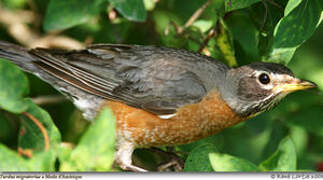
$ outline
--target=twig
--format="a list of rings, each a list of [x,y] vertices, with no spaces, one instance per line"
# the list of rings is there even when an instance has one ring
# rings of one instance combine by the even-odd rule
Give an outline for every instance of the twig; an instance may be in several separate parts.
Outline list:
[[[211,29],[207,36],[201,45],[198,51],[200,54],[203,50],[207,45],[210,39],[216,35],[216,28],[217,28],[215,24],[215,27]]]
[[[170,23],[175,27],[178,34],[182,34],[186,28],[187,28],[193,24],[201,15],[206,8],[210,5],[213,0],[208,0],[208,1],[204,3],[201,7],[196,10],[193,14],[187,21],[184,26],[184,27],[179,26],[175,24],[175,23],[171,21]],[[165,33],[167,31],[166,29]]]
[[[166,27],[164,33],[166,35],[168,35],[169,31],[169,26],[171,25],[175,28],[178,35],[182,34],[184,30],[183,29],[181,26],[177,25],[174,21],[170,21],[168,25]]]
[[[85,47],[84,43],[82,43],[78,41],[73,39],[66,36],[59,35],[59,36],[50,34],[43,37],[40,37],[36,39],[28,45],[28,46],[32,48],[35,47],[50,47],[68,49],[81,49]]]
[[[264,14],[265,12],[264,17],[260,30],[261,31],[262,31],[264,27],[267,20],[268,11],[268,7],[266,3],[267,2],[262,1],[264,5],[265,10]]]
[[[37,24],[37,16],[34,12],[30,11],[23,10],[9,11],[4,8],[2,8],[0,3],[0,23],[4,24],[7,29],[9,34],[16,40],[20,43],[30,48],[39,47],[37,46],[46,47],[51,47],[71,49],[80,49],[84,47],[84,43],[82,43],[69,37],[58,35],[58,33],[53,33],[43,36],[38,32],[30,28],[27,24]]]
[[[43,134],[45,147],[44,146],[45,151],[49,150],[50,146],[50,145],[49,141],[50,143],[49,137],[47,131],[43,125],[42,125],[38,119],[31,114],[27,112],[23,112],[22,114],[24,114],[26,116],[35,123],[36,127],[37,125],[38,127],[42,133]]]
[[[197,19],[198,19],[205,9],[210,5],[213,0],[209,0],[203,4],[199,9],[198,8],[185,24],[184,27],[185,28],[186,28],[192,25],[196,20]]]
[[[281,5],[277,3],[273,0],[264,0],[271,4],[282,10],[284,9]]]
[[[60,95],[49,95],[47,96],[40,96],[32,98],[32,100],[35,104],[40,105],[55,104],[66,101],[67,100],[64,96]]]

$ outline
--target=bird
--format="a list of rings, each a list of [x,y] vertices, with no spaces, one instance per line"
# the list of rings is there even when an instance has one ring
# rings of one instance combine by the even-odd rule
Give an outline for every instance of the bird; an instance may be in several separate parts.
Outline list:
[[[34,74],[51,85],[71,100],[82,111],[85,119],[93,120],[102,108],[109,107],[116,117],[116,146],[115,161],[124,170],[140,172],[148,171],[133,164],[132,155],[136,148],[145,148],[186,144],[215,134],[224,129],[251,118],[274,107],[287,95],[292,92],[317,87],[315,83],[297,78],[290,69],[282,64],[259,62],[232,68],[220,61],[208,56],[182,49],[154,46],[115,44],[94,44],[79,50],[70,50],[39,48],[29,49],[16,44],[0,41],[0,57],[9,60],[25,71]]]

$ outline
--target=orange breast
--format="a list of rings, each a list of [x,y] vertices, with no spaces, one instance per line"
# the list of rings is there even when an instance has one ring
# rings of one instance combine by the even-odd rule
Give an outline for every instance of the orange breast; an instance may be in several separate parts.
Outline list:
[[[178,109],[175,116],[169,119],[162,119],[155,115],[146,111],[128,106],[120,102],[110,101],[104,104],[110,107],[116,116],[117,122],[117,136],[123,140],[135,143],[138,146],[145,147],[167,145],[172,145],[189,143],[196,140],[215,134],[223,129],[231,126],[245,119],[234,113],[231,109],[222,99],[218,93],[211,92],[198,103],[184,106]]]

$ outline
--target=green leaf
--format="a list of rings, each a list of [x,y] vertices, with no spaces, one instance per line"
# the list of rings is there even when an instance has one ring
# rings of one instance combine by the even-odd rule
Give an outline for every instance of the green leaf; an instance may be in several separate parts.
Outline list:
[[[212,167],[210,163],[209,157],[209,153],[217,152],[216,146],[214,144],[206,143],[199,146],[198,146],[191,151],[185,162],[185,166],[184,171],[188,171],[207,172],[211,172],[213,171]]]
[[[248,14],[242,11],[236,11],[238,12],[233,12],[231,15],[226,18],[226,22],[229,28],[233,35],[233,37],[243,50],[246,55],[245,59],[250,63],[253,61],[258,61],[259,59],[258,49],[259,39],[259,31],[250,18]],[[239,58],[237,57],[237,59],[241,59]]]
[[[290,129],[290,136],[294,143],[296,152],[298,157],[303,154],[306,149],[306,148],[308,144],[308,133],[304,127],[300,126],[291,126]]]
[[[55,153],[52,151],[43,152],[34,156],[33,158],[29,159],[25,159],[17,154],[17,153],[9,149],[5,146],[1,144],[0,145],[0,171],[51,171],[55,171],[55,166],[54,168],[56,158]]]
[[[167,44],[168,47],[180,47],[188,40],[181,36],[177,36],[176,28],[171,24],[171,21],[175,22],[175,24],[181,24],[181,22],[179,18],[174,14],[171,13],[167,11],[160,11],[156,10],[154,11],[153,12],[153,17],[155,24],[155,30],[159,35],[160,33],[161,40],[163,44]],[[166,30],[167,28],[168,33],[165,34]]]
[[[69,161],[71,154],[73,150],[73,146],[65,143],[61,143],[58,148],[57,152],[59,161],[61,162],[65,162]]]
[[[259,168],[265,171],[295,171],[296,169],[296,151],[295,146],[291,138],[289,137],[285,137],[280,143],[277,150],[266,160],[262,162],[259,166]]]
[[[123,16],[129,20],[134,21],[142,22],[146,20],[147,13],[146,12],[145,6],[143,2],[143,0],[109,0],[109,1]]]
[[[1,144],[0,145],[0,155],[1,153],[0,160],[0,171],[29,171],[32,169],[30,165],[26,162],[28,161],[26,160],[20,156],[15,152],[9,149],[5,146]]]
[[[38,124],[31,119],[25,115],[22,115],[23,119],[21,123],[19,136],[18,143],[18,147],[19,147],[25,150],[26,149],[38,152],[44,151],[46,144],[47,139],[46,138],[44,134],[44,131],[46,133],[49,139],[48,138],[49,148],[51,149],[55,149],[60,142],[61,140],[61,136],[57,128],[53,122],[51,118],[47,112],[30,101],[29,102],[29,107],[26,112],[27,112],[36,118],[38,122],[44,127],[43,132],[41,126],[40,128]]]
[[[273,43],[274,48],[285,48],[296,47],[302,43],[306,40],[312,35],[316,28],[318,24],[321,14],[321,9],[320,5],[319,0],[304,0],[286,16],[283,17],[275,28],[274,35],[274,45]]]
[[[249,171],[257,171],[257,166],[250,162],[244,159],[238,158],[227,154],[217,153],[210,153],[209,156],[212,167],[214,171],[244,171],[242,172]]]
[[[252,5],[253,4],[258,2],[262,0],[225,0],[226,4],[225,3],[225,8],[226,12],[235,10],[245,8]]]
[[[15,113],[20,113],[26,110],[28,106],[28,104],[26,100],[25,100],[23,96],[27,94],[28,94],[29,90],[28,80],[24,73],[18,68],[14,65],[2,59],[0,59],[0,107],[10,112]]]
[[[94,16],[98,14],[102,10],[104,10],[106,1],[108,0],[56,0],[51,0],[49,4],[47,9],[43,26],[46,31],[55,30],[59,30],[68,28],[86,22]]]
[[[105,171],[110,170],[114,159],[114,155],[115,133],[116,133],[115,128],[115,117],[110,109],[104,109],[99,116],[82,137],[79,143],[75,149],[71,153],[70,159],[62,162],[61,171]]]
[[[55,171],[55,164],[57,156],[56,151],[52,150],[48,150],[50,151],[45,151],[37,154],[30,159],[28,161],[29,166],[33,167],[32,168],[31,170],[34,171],[47,171],[45,172],[51,171]]]
[[[284,16],[286,16],[294,9],[304,0],[289,0],[285,8],[284,12]]]
[[[22,8],[25,6],[26,6],[27,2],[26,0],[4,0],[2,1],[4,5],[5,6],[11,8],[17,8],[15,9]]]
[[[146,10],[151,11],[155,8],[157,2],[154,0],[143,0],[144,4]]]
[[[301,3],[297,0],[290,0],[285,10],[285,15],[278,23],[275,28],[274,32],[273,49],[268,59],[269,61],[281,63],[288,64],[294,53],[297,47],[307,40],[313,34],[319,23],[320,18],[322,9],[319,0],[303,0]]]
[[[321,106],[315,105],[313,105],[308,107],[300,109],[299,111],[290,115],[288,123],[291,124],[303,127],[304,128],[308,131],[319,136],[323,136],[323,125],[321,115],[322,117],[322,104]]]
[[[213,22],[215,21],[205,20],[198,20],[196,21],[191,25],[196,27],[203,33],[204,33],[208,31],[213,25]]]

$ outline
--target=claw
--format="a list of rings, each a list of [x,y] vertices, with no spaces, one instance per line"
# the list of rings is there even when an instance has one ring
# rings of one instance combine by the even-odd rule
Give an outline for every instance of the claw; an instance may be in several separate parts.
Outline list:
[[[159,166],[158,167],[158,171],[161,172],[167,171],[171,171],[170,169],[172,166],[176,173],[177,172],[181,172],[183,170],[184,166],[184,160],[175,153],[172,149],[170,150],[164,151],[160,149],[156,148],[151,148],[150,150],[157,152],[164,155],[165,156],[169,158],[171,160],[164,164],[162,164]]]

